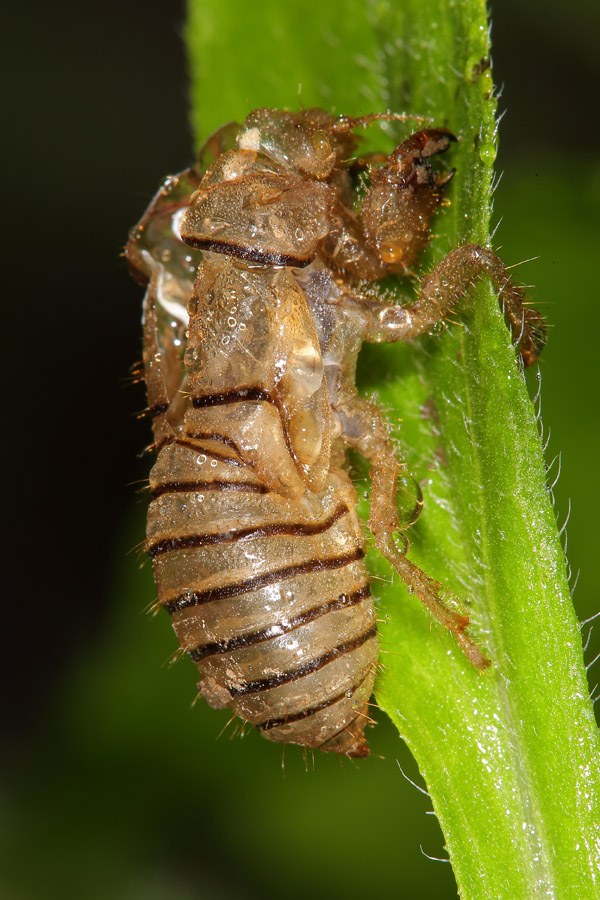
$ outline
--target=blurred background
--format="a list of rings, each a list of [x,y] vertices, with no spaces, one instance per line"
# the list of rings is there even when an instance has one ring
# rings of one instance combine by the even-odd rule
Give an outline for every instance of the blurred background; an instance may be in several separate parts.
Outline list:
[[[6,438],[11,541],[5,542],[2,747],[0,894],[10,900],[86,897],[95,900],[205,900],[379,895],[450,898],[457,894],[450,866],[426,857],[444,857],[443,838],[428,802],[399,771],[419,781],[416,765],[382,714],[370,735],[373,757],[357,764],[320,755],[306,760],[292,747],[285,754],[253,733],[230,740],[229,714],[191,706],[196,678],[190,662],[168,666],[176,642],[167,620],[143,614],[155,597],[151,574],[138,549],[144,533],[145,499],[138,492],[152,461],[137,454],[149,441],[149,425],[133,414],[145,405],[141,386],[130,387],[129,368],[141,355],[140,324],[141,291],[129,278],[121,254],[129,227],[137,221],[163,176],[186,167],[192,155],[180,2],[108,0],[94,10],[69,0],[50,5],[34,0],[5,11],[6,34],[5,187],[9,250],[4,257],[6,318],[20,327],[4,333],[3,352],[10,380]],[[546,458],[562,452],[562,473],[554,491],[561,525],[571,504],[568,555],[574,572],[582,569],[574,600],[581,620],[597,612],[599,391],[598,214],[600,203],[598,4],[504,0],[493,7],[493,58],[503,111],[498,169],[504,176],[495,198],[496,243],[508,265],[536,257],[516,270],[552,326],[541,364],[544,426],[552,430]],[[593,633],[585,658],[592,660],[600,646]]]

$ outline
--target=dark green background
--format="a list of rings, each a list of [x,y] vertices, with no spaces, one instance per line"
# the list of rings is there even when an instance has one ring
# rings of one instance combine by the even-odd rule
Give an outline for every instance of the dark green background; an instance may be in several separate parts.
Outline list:
[[[90,897],[124,900],[358,896],[373,895],[452,897],[456,893],[450,867],[421,855],[443,856],[443,839],[426,799],[404,780],[395,760],[415,779],[416,767],[384,718],[370,736],[374,757],[356,764],[318,755],[307,760],[289,747],[283,771],[281,749],[249,733],[242,742],[219,734],[229,718],[199,704],[190,712],[195,674],[189,662],[166,666],[176,644],[166,617],[153,620],[142,613],[154,597],[150,571],[134,548],[143,538],[145,509],[133,483],[146,476],[150,462],[135,455],[149,438],[147,425],[131,415],[144,404],[142,389],[127,387],[128,366],[140,356],[140,294],[119,257],[129,227],[141,213],[162,176],[186,166],[192,154],[181,31],[183,12],[178,4],[127,0],[85,9],[74,3],[15,5],[5,19],[10,40],[5,60],[11,98],[6,105],[5,218],[11,244],[5,256],[5,357],[8,367],[7,482],[14,547],[5,543],[2,847],[0,893],[11,900]],[[600,20],[597,4],[499,2],[493,11],[496,81],[504,84],[499,171],[505,172],[495,200],[496,242],[508,264],[539,256],[516,271],[553,326],[541,363],[544,426],[552,429],[547,461],[562,450],[562,474],[555,491],[561,524],[572,499],[568,553],[574,571],[582,570],[574,602],[582,619],[597,610],[599,325],[598,286],[600,175],[597,49]],[[592,634],[587,660],[600,649]]]

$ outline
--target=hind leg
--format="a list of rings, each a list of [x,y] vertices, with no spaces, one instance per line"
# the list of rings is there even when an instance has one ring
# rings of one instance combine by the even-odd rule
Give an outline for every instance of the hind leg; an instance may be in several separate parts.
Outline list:
[[[439,622],[454,635],[457,642],[470,661],[480,670],[489,666],[489,661],[466,632],[470,617],[455,612],[446,605],[446,601],[457,599],[446,587],[429,576],[407,558],[408,543],[403,530],[415,520],[420,511],[420,497],[416,496],[413,513],[403,522],[399,522],[398,495],[405,489],[401,482],[405,473],[392,446],[383,417],[378,407],[359,397],[357,393],[349,390],[336,409],[342,423],[343,439],[369,461],[372,491],[369,526],[377,547],[402,578],[410,592],[415,594]]]

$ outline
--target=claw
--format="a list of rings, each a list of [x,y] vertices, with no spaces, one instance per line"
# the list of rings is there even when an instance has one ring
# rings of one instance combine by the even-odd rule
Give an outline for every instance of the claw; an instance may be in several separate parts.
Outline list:
[[[441,201],[444,186],[450,181],[453,173],[440,177],[430,164],[429,158],[446,150],[456,138],[448,129],[432,128],[415,133],[401,143],[391,155],[385,165],[373,171],[370,185],[365,195],[362,208],[363,226],[367,244],[377,255],[386,268],[386,273],[409,274],[417,256],[429,239],[429,221]]]
[[[448,129],[427,129],[414,133],[399,146],[389,159],[408,159],[427,158],[446,151],[452,142],[457,142],[456,136]]]

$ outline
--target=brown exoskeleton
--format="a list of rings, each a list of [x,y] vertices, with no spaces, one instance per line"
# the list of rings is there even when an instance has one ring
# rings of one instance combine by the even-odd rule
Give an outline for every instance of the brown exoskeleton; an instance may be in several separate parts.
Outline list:
[[[378,548],[479,669],[489,662],[466,632],[468,619],[444,605],[445,588],[408,560],[395,498],[404,476],[379,407],[359,396],[354,383],[357,358],[362,341],[405,341],[428,331],[452,309],[474,280],[487,273],[497,288],[505,315],[526,364],[535,360],[544,340],[540,315],[525,306],[499,258],[485,248],[467,244],[451,252],[422,282],[418,299],[410,309],[378,301],[364,286],[390,274],[407,275],[429,236],[429,222],[442,197],[445,184],[429,163],[455,139],[448,130],[429,128],[412,135],[379,165],[367,162],[369,182],[357,212],[351,160],[357,143],[352,130],[388,116],[334,117],[318,108],[297,113],[263,109],[252,112],[242,126],[227,125],[207,142],[198,166],[169,181],[155,198],[130,241],[127,253],[135,275],[148,284],[144,310],[144,365],[158,459],[150,475],[151,494],[146,548],[153,561],[160,603],[170,611],[182,648],[195,660],[202,676],[198,691],[214,707],[229,707],[272,739],[358,756],[369,753],[363,733],[378,653],[375,615],[364,558],[364,536],[354,508],[357,496],[344,468],[346,448],[352,447],[369,461],[372,485],[369,527]],[[421,502],[415,495],[413,520]]]

